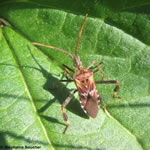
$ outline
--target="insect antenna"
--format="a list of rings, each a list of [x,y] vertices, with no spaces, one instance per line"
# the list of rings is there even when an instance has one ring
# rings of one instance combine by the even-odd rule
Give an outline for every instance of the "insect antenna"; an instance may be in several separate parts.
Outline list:
[[[46,45],[34,42],[31,44],[44,47],[51,48],[55,50],[57,50],[67,54],[73,59],[74,58],[72,54],[70,52],[63,50],[62,49],[51,46]]]
[[[51,46],[46,45],[34,42],[31,44],[44,47],[51,48],[55,50],[60,51],[67,54],[71,57],[73,61],[75,66],[79,69],[83,68],[82,65],[82,64],[79,59],[78,56],[78,47],[80,38],[83,30],[86,19],[88,15],[89,14],[86,14],[82,25],[80,31],[79,35],[78,36],[77,44],[76,45],[75,56],[74,56],[69,52],[65,50]]]
[[[78,47],[80,38],[83,30],[86,19],[88,15],[89,14],[86,14],[82,25],[80,31],[80,33],[79,33],[77,42],[75,54],[76,58],[78,58]]]

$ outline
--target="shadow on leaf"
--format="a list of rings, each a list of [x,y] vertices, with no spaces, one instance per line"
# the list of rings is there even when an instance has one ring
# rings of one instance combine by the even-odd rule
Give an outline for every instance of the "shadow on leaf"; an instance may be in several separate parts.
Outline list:
[[[5,133],[4,132],[0,132],[0,149],[4,148],[4,146],[8,145],[5,139]]]
[[[0,134],[0,147],[1,145],[4,146],[8,145],[5,140],[6,135],[7,136],[11,136],[10,137],[20,140],[23,140],[27,142],[28,143],[33,143],[36,144],[34,143],[44,145],[48,145],[48,143],[46,142],[41,141],[37,140],[33,140],[32,138],[31,141],[29,136],[27,139],[27,137],[20,135],[18,135],[14,133],[7,131],[1,131]]]
[[[29,46],[28,47],[28,48],[32,57],[36,63],[39,67],[40,68],[33,68],[36,69],[42,73],[43,75],[47,80],[44,86],[43,87],[43,88],[51,93],[55,98],[51,100],[47,103],[41,108],[38,111],[38,113],[44,112],[47,109],[54,103],[56,99],[58,100],[61,105],[70,94],[70,91],[75,90],[73,89],[71,90],[67,89],[65,85],[60,83],[58,88],[54,90],[52,86],[51,86],[52,84],[55,85],[59,82],[59,80],[49,73],[38,63],[36,59],[31,52],[31,50]],[[89,117],[85,114],[80,105],[79,101],[77,100],[73,97],[72,101],[68,104],[66,108],[73,113],[83,118],[88,119]],[[51,119],[53,118],[49,119],[49,121],[54,119]],[[61,110],[61,107],[60,108]]]

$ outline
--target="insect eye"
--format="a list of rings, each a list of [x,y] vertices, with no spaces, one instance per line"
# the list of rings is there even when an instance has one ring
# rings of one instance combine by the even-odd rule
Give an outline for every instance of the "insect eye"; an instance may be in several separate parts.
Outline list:
[[[86,81],[84,80],[80,81],[83,83]]]

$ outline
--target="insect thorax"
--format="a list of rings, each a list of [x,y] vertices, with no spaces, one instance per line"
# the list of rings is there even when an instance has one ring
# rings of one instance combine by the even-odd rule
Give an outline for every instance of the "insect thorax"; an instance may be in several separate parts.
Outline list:
[[[93,72],[87,69],[81,69],[83,70],[79,70],[75,72],[74,79],[77,86],[78,87],[82,87],[80,86],[91,84],[89,83],[93,82]]]
[[[80,81],[85,80],[91,77],[92,75],[93,77],[93,72],[87,69],[83,69],[81,70],[77,70],[74,75],[74,80],[79,80]]]

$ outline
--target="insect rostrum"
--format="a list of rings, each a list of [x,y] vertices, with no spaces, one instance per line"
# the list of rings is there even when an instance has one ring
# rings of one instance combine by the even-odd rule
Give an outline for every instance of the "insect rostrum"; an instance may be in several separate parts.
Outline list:
[[[78,48],[79,42],[83,29],[86,19],[88,15],[86,14],[82,25],[80,30],[76,46],[75,55],[74,57],[70,52],[51,46],[45,45],[38,43],[33,43],[31,44],[36,45],[51,48],[65,53],[69,55],[73,61],[73,62],[75,69],[75,71],[64,64],[63,65],[65,69],[65,72],[67,80],[61,80],[58,82],[75,82],[77,88],[74,92],[70,94],[61,106],[62,113],[63,117],[67,124],[66,129],[65,127],[64,133],[66,132],[69,127],[70,124],[66,112],[65,114],[64,109],[73,97],[77,90],[80,97],[80,100],[81,106],[85,112],[86,113],[93,118],[94,118],[97,116],[98,110],[98,106],[100,102],[100,99],[98,93],[96,89],[95,83],[98,84],[116,84],[113,95],[114,98],[119,98],[121,97],[117,96],[117,92],[119,89],[119,82],[116,80],[104,80],[103,73],[101,66],[103,63],[98,64],[96,61],[91,62],[91,64],[87,67],[83,67],[82,63],[79,58],[78,55]],[[99,71],[100,71],[102,78],[102,80],[100,81],[94,81],[93,75]],[[93,73],[90,69],[95,63],[97,67],[97,68]],[[74,73],[73,79],[70,75],[70,71]]]

